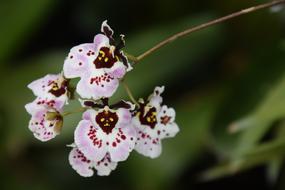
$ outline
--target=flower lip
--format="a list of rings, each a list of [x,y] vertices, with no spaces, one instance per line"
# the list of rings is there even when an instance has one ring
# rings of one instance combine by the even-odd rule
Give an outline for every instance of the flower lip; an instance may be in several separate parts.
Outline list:
[[[112,132],[112,130],[116,125],[118,121],[118,116],[116,112],[112,112],[108,109],[104,109],[103,111],[98,113],[95,118],[96,123],[100,126],[103,131],[108,134]]]

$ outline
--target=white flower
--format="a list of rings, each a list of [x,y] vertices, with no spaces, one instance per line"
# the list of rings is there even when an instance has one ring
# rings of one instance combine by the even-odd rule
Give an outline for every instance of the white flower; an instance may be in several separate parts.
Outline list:
[[[132,121],[137,131],[137,140],[135,150],[145,156],[149,157],[154,158],[158,157],[161,153],[162,150],[161,139],[173,137],[180,131],[177,125],[174,121],[175,119],[175,111],[173,108],[169,108],[165,105],[162,106],[162,99],[161,94],[164,90],[164,87],[156,87],[153,93],[149,97],[147,102],[141,102],[140,107],[135,114]]]
[[[77,86],[76,90],[79,95],[83,98],[89,98],[98,99],[106,97],[111,97],[116,90],[119,84],[119,79],[123,78],[127,71],[131,68],[126,57],[121,50],[124,45],[124,40],[122,35],[121,38],[121,43],[115,46],[115,42],[113,38],[113,31],[108,25],[106,20],[102,24],[101,31],[105,34],[97,34],[94,39],[94,43],[87,43],[76,46],[71,49],[69,54],[64,63],[63,71],[66,78],[74,78],[79,77],[81,78]]]
[[[96,111],[93,109],[89,109],[83,113],[83,120],[80,121],[75,131],[74,135],[75,143],[78,149],[89,159],[95,161],[99,161],[103,159],[108,152],[110,155],[111,161],[115,162],[122,161],[126,160],[133,149],[135,145],[136,133],[135,129],[131,125],[131,121],[132,117],[129,109],[124,108],[114,109],[110,109],[107,105],[105,107]]]
[[[53,108],[59,111],[62,109],[65,104],[67,104],[68,98],[68,81],[61,75],[63,74],[49,74],[44,77],[36,80],[29,84],[28,87],[29,88],[33,91],[34,95],[38,97],[34,101],[35,104],[50,107],[48,108]]]

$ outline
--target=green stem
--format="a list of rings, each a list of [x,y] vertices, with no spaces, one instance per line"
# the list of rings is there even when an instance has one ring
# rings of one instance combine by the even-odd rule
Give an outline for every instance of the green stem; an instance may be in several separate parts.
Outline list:
[[[121,82],[123,85],[125,89],[125,90],[127,93],[132,102],[138,106],[139,106],[139,104],[135,99],[128,86],[124,80],[121,80]]]

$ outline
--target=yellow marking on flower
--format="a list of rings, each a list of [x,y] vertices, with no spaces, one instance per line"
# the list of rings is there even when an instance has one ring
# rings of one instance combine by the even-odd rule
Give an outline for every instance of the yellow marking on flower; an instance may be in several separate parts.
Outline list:
[[[99,56],[104,58],[105,56],[105,52],[101,50],[100,49],[99,54],[101,54],[101,56]]]

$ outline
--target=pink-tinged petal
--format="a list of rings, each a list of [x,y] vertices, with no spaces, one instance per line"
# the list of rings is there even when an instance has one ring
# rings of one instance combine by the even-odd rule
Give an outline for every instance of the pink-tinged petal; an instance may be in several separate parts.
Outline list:
[[[88,80],[87,78],[81,78],[81,80],[77,83],[76,92],[83,98],[91,99],[92,97],[96,95],[96,94],[93,93]],[[98,97],[94,97],[94,99],[99,99]]]
[[[55,98],[50,98],[52,99],[47,98],[43,98],[39,97],[34,100],[34,104],[41,106],[43,106],[49,108],[53,108],[58,111],[62,113],[63,107],[66,103],[66,98],[62,96],[63,97]]]
[[[94,49],[95,51],[99,51],[101,48],[102,47],[108,47],[110,46],[108,37],[102,34],[97,34],[94,38]]]
[[[91,121],[85,120],[81,120],[75,130],[74,135],[75,143],[80,151],[89,159],[96,161],[99,161],[103,159],[107,152],[106,145],[106,135],[101,129],[96,126],[93,125]]]
[[[162,150],[161,143],[160,139],[156,137],[156,138],[152,136],[144,131],[138,131],[138,135],[135,147],[135,150],[139,153],[145,156],[152,158],[156,158],[160,155]]]
[[[158,120],[161,124],[165,124],[166,126],[166,124],[174,122],[176,114],[174,109],[173,108],[169,108],[165,105],[164,104],[161,108],[160,112],[158,114]]]
[[[58,128],[62,127],[58,125],[62,124],[62,121],[58,119],[60,118],[56,118],[52,120],[47,120],[47,113],[53,110],[47,110],[45,107],[39,106],[35,112],[32,112],[32,117],[29,123],[29,127],[30,131],[32,131],[36,139],[37,138],[39,140],[44,142],[52,139],[58,135],[59,133]]]
[[[95,45],[92,43],[86,43],[73,47],[70,51],[70,52],[65,60],[63,68],[65,78],[71,78],[80,77],[84,75],[85,73],[89,72],[93,65],[92,65],[94,60],[97,56],[99,52],[95,50]]]
[[[176,135],[180,130],[178,126],[175,122],[171,122],[173,123],[170,123],[166,125],[159,125],[158,128],[159,128],[161,132],[160,135],[160,139],[168,138],[172,138],[172,137],[176,136]]]
[[[136,139],[136,132],[135,128],[130,125],[129,125],[122,128],[114,128],[110,134],[108,136],[108,151],[110,154],[111,160],[115,162],[123,161],[127,159],[130,153],[134,148]]]
[[[164,90],[164,86],[160,87],[155,87],[153,94],[150,95],[148,99],[149,100],[149,104],[156,108],[157,109],[159,108],[161,104],[163,99],[162,100],[161,94],[162,94]]]
[[[81,79],[77,85],[77,89],[76,90],[79,95],[83,98],[88,98],[99,99],[105,97],[111,97],[114,93],[118,87],[119,83],[119,80],[103,72],[103,73],[99,71],[88,77],[81,78]]]
[[[96,111],[92,109],[89,109],[85,111],[82,116],[82,119],[85,120],[91,121],[94,125],[95,121],[95,116],[97,112]]]
[[[43,108],[35,103],[35,101],[30,103],[29,103],[25,105],[25,108],[27,112],[31,115],[32,115],[38,111],[42,109],[43,109]]]
[[[105,69],[105,70],[107,73],[115,78],[119,78],[117,79],[123,78],[123,77],[126,73],[127,72],[127,68],[123,63],[123,62],[118,61],[109,69]]]
[[[118,123],[116,125],[117,128],[120,128],[129,127],[131,123],[132,119],[132,115],[129,109],[121,108],[119,108],[116,112],[118,116],[119,120],[118,118]]]
[[[50,85],[52,82],[57,80],[61,77],[59,73],[58,75],[53,74],[49,74],[44,77],[36,80],[29,84],[28,87],[29,88],[32,90],[35,96],[44,97],[46,97],[48,92],[50,89],[51,88]]]
[[[84,177],[88,177],[93,176],[94,172],[92,168],[93,164],[93,162],[85,157],[83,153],[77,148],[73,148],[70,153],[69,156],[69,162],[73,169],[80,175]]]
[[[102,160],[97,162],[97,163],[94,164],[94,166],[97,171],[97,175],[102,176],[108,176],[111,172],[113,170],[117,167],[117,162],[115,162],[111,161],[110,155],[108,154],[106,154],[106,155]]]
[[[55,74],[57,75],[51,74],[49,74],[44,77],[35,81],[28,85],[28,86],[33,92],[37,97],[36,101],[38,105],[41,105],[49,107],[54,108],[60,111],[65,104],[67,104],[68,99],[67,92],[67,81],[63,78],[62,74]]]

